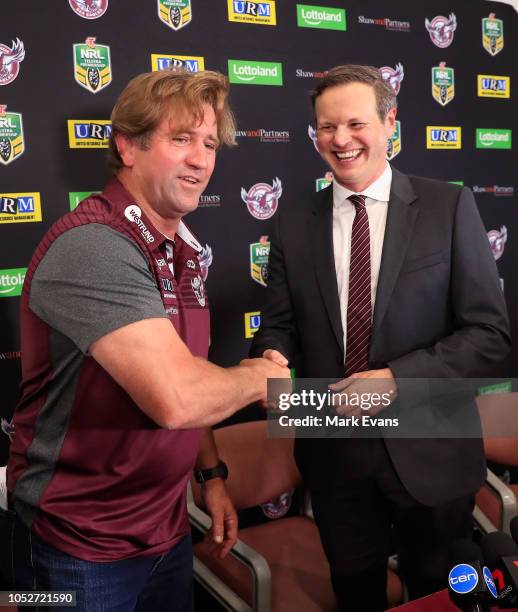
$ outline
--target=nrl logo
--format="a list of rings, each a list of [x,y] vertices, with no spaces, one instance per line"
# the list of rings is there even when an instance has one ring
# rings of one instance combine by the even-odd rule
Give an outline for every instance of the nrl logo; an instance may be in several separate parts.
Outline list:
[[[502,226],[499,231],[497,230],[490,230],[487,234],[492,252],[495,260],[498,260],[502,256],[504,252],[505,244],[507,241],[507,230],[506,226]]]
[[[399,62],[394,69],[388,66],[381,67],[379,70],[381,75],[384,80],[388,82],[394,91],[396,96],[397,96],[400,90],[402,80],[404,79],[404,72],[403,65]]]
[[[389,161],[396,157],[400,152],[402,147],[401,134],[401,128],[400,121],[396,119],[395,126],[395,130],[393,135],[388,139],[387,144],[387,158]]]
[[[14,435],[14,426],[11,419],[11,421],[9,421],[5,420],[7,419],[1,418],[0,423],[1,431],[9,437],[10,442],[12,442]]]
[[[308,135],[309,137],[312,141],[314,146],[318,153],[317,139],[316,130],[310,125],[308,125]]]
[[[248,192],[243,188],[241,188],[241,199],[246,203],[248,210],[253,217],[260,220],[265,220],[271,218],[275,213],[277,209],[279,199],[282,194],[282,184],[279,178],[275,178],[272,185],[265,183],[258,183],[252,186]]]
[[[108,0],[69,0],[69,4],[73,11],[79,16],[86,19],[96,19],[102,16],[106,11],[108,7]]]
[[[12,41],[12,45],[10,48],[0,43],[0,86],[7,85],[14,81],[18,75],[20,62],[24,60],[25,56],[25,51],[23,43],[18,37],[16,41]]]
[[[268,263],[270,248],[270,243],[268,240],[268,236],[261,236],[258,242],[250,244],[250,271],[252,279],[261,285],[265,287],[267,286],[268,272]]]
[[[158,14],[161,21],[171,28],[176,31],[189,24],[192,20],[192,15],[191,0],[157,0],[158,4]]]
[[[110,84],[112,80],[110,53],[110,46],[96,44],[96,37],[87,37],[84,44],[74,44],[74,72],[76,82],[90,92],[96,94]]]
[[[454,97],[455,93],[454,78],[454,69],[450,67],[446,67],[446,62],[440,62],[439,66],[432,67],[432,96],[438,103],[444,106],[450,102]]]
[[[431,22],[425,17],[425,25],[432,41],[435,45],[441,48],[446,48],[452,43],[457,24],[455,13],[450,13],[449,17],[447,18],[441,15],[434,17]]]
[[[6,113],[6,105],[0,105],[0,163],[7,165],[22,155],[25,148],[22,118],[21,113]]]
[[[490,13],[488,17],[482,19],[482,40],[484,49],[493,56],[494,56],[502,50],[504,45],[503,22],[501,19],[496,19],[495,13]]]
[[[196,297],[201,307],[205,307],[206,301],[203,282],[202,277],[198,274],[195,278],[191,280],[191,286]]]
[[[206,281],[208,274],[209,268],[213,261],[212,249],[207,243],[198,256],[199,266],[200,264],[200,270],[203,281]]]

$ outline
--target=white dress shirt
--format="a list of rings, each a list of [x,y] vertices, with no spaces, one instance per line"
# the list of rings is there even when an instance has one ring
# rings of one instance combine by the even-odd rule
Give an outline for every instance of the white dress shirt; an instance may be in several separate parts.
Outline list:
[[[333,177],[333,246],[343,332],[344,354],[346,354],[347,313],[352,226],[355,215],[355,205],[346,198],[356,193],[339,184]],[[371,298],[373,312],[380,268],[392,176],[391,166],[387,163],[384,173],[360,194],[366,197],[366,209],[369,221],[371,272]]]

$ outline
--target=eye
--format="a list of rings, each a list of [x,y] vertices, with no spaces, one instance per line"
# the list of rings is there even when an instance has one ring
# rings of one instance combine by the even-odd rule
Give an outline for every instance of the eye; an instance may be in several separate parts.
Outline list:
[[[212,151],[216,151],[217,150],[217,146],[216,143],[212,142],[207,142],[206,144],[205,142],[205,147],[210,150]]]
[[[322,125],[317,127],[317,132],[324,133],[333,133],[331,132],[335,131],[335,126],[327,124]]]
[[[189,138],[186,136],[174,136],[173,135],[172,140],[175,144],[182,145],[184,145],[188,143],[189,142]]]
[[[352,128],[355,129],[359,129],[363,128],[366,124],[367,123],[361,122],[353,122],[351,125]]]

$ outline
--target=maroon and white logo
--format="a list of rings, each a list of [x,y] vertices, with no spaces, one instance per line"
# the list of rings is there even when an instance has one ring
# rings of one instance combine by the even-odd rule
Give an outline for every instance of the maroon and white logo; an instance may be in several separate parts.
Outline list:
[[[315,128],[312,127],[314,126],[308,125],[308,135],[310,139],[311,139],[316,150],[318,151],[317,140],[317,136]]]
[[[207,243],[202,250],[198,255],[198,259],[200,267],[200,270],[203,281],[206,281],[207,279],[209,268],[213,261],[212,249]]]
[[[497,230],[490,230],[487,234],[492,252],[495,260],[497,260],[503,255],[506,241],[507,241],[507,230],[506,226],[502,226],[499,231]]]
[[[204,284],[201,276],[199,274],[191,280],[191,286],[196,297],[201,307],[205,307],[206,303],[205,293],[204,288]]]
[[[393,89],[396,95],[400,92],[401,83],[404,78],[404,72],[403,65],[399,63],[393,68],[388,66],[384,66],[379,69],[381,75],[383,79],[389,83]]]
[[[441,15],[434,17],[431,22],[425,17],[425,25],[432,41],[435,45],[441,48],[447,47],[452,43],[457,24],[455,13],[450,13],[449,17],[447,18]]]
[[[25,51],[23,43],[18,37],[16,41],[12,41],[12,45],[10,48],[7,46],[0,43],[0,86],[7,85],[14,81],[18,75],[20,62],[25,58]]]
[[[76,14],[85,19],[96,19],[102,16],[106,11],[108,7],[108,0],[69,0],[70,6]]]
[[[294,490],[290,490],[260,505],[264,515],[271,519],[277,519],[286,515],[291,506]]]
[[[7,419],[1,418],[0,423],[0,427],[2,432],[8,436],[10,441],[12,442],[14,435],[14,426],[11,419],[11,421],[9,421],[5,420]]]
[[[282,184],[279,178],[275,178],[272,185],[265,183],[258,183],[252,186],[248,192],[242,187],[241,192],[242,200],[246,203],[248,210],[252,216],[260,220],[265,220],[271,218],[275,213],[277,209],[279,199],[282,194]]]

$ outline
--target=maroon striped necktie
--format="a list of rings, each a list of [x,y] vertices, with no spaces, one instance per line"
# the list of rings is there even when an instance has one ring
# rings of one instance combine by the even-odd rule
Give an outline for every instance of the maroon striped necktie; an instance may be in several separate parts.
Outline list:
[[[348,198],[355,206],[356,212],[352,227],[347,315],[345,375],[349,376],[354,373],[368,370],[369,347],[371,332],[371,277],[369,224],[365,201],[365,196],[355,194]]]

